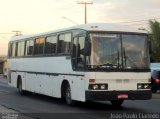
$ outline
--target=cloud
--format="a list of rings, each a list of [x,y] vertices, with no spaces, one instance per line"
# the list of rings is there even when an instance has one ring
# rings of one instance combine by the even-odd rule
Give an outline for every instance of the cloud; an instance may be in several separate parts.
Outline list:
[[[99,21],[102,22],[116,22],[129,21],[140,20],[147,19],[156,18],[160,17],[160,10],[159,5],[160,7],[160,1],[158,0],[110,0],[104,1],[106,0],[100,0],[98,1],[94,0],[94,9],[90,10],[92,15],[91,16],[91,22]]]
[[[80,24],[84,24],[84,5],[81,5],[77,4],[77,1],[84,1],[82,0],[0,0],[0,16],[1,14],[0,24],[1,28],[0,29],[1,32],[10,32],[13,30],[19,30],[23,31],[24,34],[32,33],[36,33],[48,31],[66,27],[75,25],[75,24],[67,20],[62,18],[62,17],[66,17]],[[160,0],[84,0],[87,1],[93,1],[93,5],[89,5],[87,6],[88,14],[88,21],[89,23],[98,22],[114,22],[131,21],[147,19],[160,17]],[[135,26],[138,27],[142,27],[140,26]],[[145,23],[144,26],[146,25]]]
[[[23,29],[21,30],[31,29],[28,27],[32,27],[33,32],[36,28],[38,30],[36,31],[41,31],[46,30],[48,26],[50,26],[49,31],[52,26],[54,30],[55,29],[69,26],[74,24],[64,19],[62,19],[62,17],[66,17],[80,24],[84,23],[84,7],[83,5],[79,5],[77,4],[77,0],[71,0],[67,1],[61,0],[40,0],[42,1],[36,0],[16,0],[12,1],[8,0],[2,1],[4,0],[0,0],[1,4],[0,5],[0,15],[3,16],[0,20],[0,25],[5,27],[3,23],[5,23],[11,27],[12,28]],[[108,22],[127,21],[157,17],[160,13],[160,7],[159,9],[160,1],[158,0],[93,0],[93,5],[89,5],[87,6],[88,10],[88,21],[91,22]],[[91,0],[87,0],[85,1],[89,1]]]

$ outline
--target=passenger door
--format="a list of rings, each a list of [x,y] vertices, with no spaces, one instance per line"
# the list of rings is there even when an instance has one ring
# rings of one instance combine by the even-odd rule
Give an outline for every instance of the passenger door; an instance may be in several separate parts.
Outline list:
[[[85,64],[84,55],[84,48],[85,40],[85,36],[77,36],[73,38],[73,42],[71,43],[73,43],[72,48],[72,63],[73,69],[80,69],[84,68],[84,62]]]

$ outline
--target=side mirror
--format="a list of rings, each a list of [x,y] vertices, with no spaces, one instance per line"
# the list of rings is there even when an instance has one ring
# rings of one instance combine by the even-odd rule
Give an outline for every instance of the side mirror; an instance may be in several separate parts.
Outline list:
[[[91,54],[91,42],[87,40],[85,42],[84,55],[86,56],[90,56]]]

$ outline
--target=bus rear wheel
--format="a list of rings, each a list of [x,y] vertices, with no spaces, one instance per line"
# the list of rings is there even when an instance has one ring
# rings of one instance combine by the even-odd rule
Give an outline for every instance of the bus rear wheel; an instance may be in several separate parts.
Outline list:
[[[111,104],[114,106],[119,107],[123,104],[124,100],[111,100]]]
[[[25,93],[25,92],[22,88],[22,80],[20,78],[18,81],[18,90],[21,95],[24,95]]]
[[[65,94],[65,99],[67,104],[73,106],[75,105],[75,101],[72,100],[71,93],[71,89],[69,84],[66,85]]]

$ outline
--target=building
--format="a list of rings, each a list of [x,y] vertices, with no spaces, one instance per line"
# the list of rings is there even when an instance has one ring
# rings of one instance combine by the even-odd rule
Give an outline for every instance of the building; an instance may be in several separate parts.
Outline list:
[[[2,74],[6,77],[7,76],[8,68],[7,57],[5,56],[1,56],[0,59],[0,74]]]

